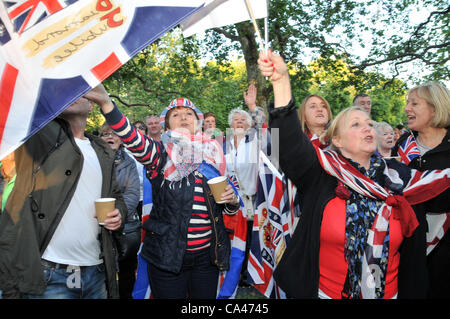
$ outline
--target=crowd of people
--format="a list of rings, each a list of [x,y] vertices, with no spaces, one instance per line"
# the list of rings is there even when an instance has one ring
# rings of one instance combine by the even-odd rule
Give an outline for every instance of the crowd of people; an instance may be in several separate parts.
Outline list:
[[[266,112],[257,105],[257,87],[251,83],[243,96],[247,109],[235,108],[228,115],[229,130],[223,132],[216,127],[215,113],[203,113],[191,100],[182,97],[173,100],[160,114],[132,123],[124,116],[101,84],[82,97],[2,161],[3,184],[0,219],[0,289],[4,298],[131,298],[136,276],[138,250],[142,241],[140,255],[148,263],[147,274],[153,297],[160,299],[216,299],[220,271],[230,269],[232,224],[227,223],[242,206],[247,220],[246,252],[241,272],[241,285],[249,285],[246,270],[256,205],[259,151],[270,155],[272,144],[276,143],[279,154],[276,165],[296,187],[297,222],[292,239],[275,270],[274,279],[289,298],[450,298],[450,235],[446,231],[450,223],[450,92],[440,83],[427,83],[409,90],[405,109],[409,129],[371,120],[371,97],[365,93],[356,95],[352,105],[333,116],[332,105],[320,95],[308,95],[298,107],[292,94],[287,65],[280,56],[268,50],[267,56],[262,53],[258,61],[261,74],[272,81],[274,97]],[[115,198],[115,206],[102,227],[97,223],[94,201],[99,198]],[[94,104],[99,106],[105,119],[98,136],[86,133],[87,117]],[[227,176],[230,182],[219,201],[214,200],[207,181],[214,176]],[[143,184],[147,180],[151,181],[153,205],[149,217],[143,222],[142,212],[144,191]],[[270,139],[272,129],[278,129],[277,140]]]

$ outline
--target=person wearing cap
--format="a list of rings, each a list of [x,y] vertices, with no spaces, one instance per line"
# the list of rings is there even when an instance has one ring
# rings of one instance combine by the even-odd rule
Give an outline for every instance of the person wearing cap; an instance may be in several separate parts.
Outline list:
[[[160,143],[136,131],[129,121],[119,110],[110,99],[103,86],[99,85],[89,93],[90,98],[100,106],[107,122],[129,150],[147,169],[147,176],[152,183],[153,195],[153,207],[149,217],[144,223],[145,234],[141,255],[148,262],[148,276],[153,296],[158,299],[183,299],[188,297],[192,299],[209,299],[216,298],[219,271],[229,270],[230,261],[230,241],[224,225],[222,213],[233,213],[239,209],[239,201],[229,184],[222,196],[223,205],[215,202],[208,187],[206,178],[200,171],[202,162],[224,175],[226,166],[221,144],[203,134],[202,127],[203,114],[189,99],[181,98],[173,100],[161,113],[160,121],[165,130]]]

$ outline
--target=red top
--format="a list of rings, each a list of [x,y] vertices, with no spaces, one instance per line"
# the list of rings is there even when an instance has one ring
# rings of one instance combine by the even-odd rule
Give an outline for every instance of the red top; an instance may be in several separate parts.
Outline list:
[[[321,226],[319,260],[320,274],[319,287],[326,295],[334,299],[340,299],[348,269],[348,264],[345,258],[344,252],[345,236],[346,214],[346,201],[337,197],[329,202],[325,208]],[[397,281],[400,256],[398,250],[403,240],[400,223],[399,221],[394,219],[392,213],[390,217],[389,232],[390,237],[389,246],[389,252],[385,290],[385,299],[389,299],[395,296],[398,291],[398,285]]]

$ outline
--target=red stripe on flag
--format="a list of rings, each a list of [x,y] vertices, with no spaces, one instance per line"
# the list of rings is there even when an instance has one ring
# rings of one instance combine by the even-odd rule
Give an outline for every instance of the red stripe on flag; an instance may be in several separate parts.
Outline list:
[[[374,231],[373,245],[381,245],[381,247],[384,243],[384,242],[386,235],[387,232],[385,231]]]
[[[283,181],[276,177],[275,180],[276,189],[274,195],[271,205],[277,208],[277,210],[280,210],[281,199],[283,196]]]
[[[120,67],[122,66],[122,64],[115,54],[113,52],[111,55],[102,62],[93,68],[92,67],[91,71],[96,77],[99,81],[103,81],[104,80],[115,71]]]
[[[14,90],[18,74],[18,70],[12,66],[10,64],[6,63],[2,76],[0,84],[0,142],[1,142],[3,135],[6,123],[11,106]]]

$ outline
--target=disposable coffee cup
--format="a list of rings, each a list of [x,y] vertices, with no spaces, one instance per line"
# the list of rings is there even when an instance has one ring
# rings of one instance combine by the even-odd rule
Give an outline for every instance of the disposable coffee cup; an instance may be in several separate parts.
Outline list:
[[[115,198],[101,198],[96,200],[95,201],[95,205],[96,213],[99,225],[104,225],[107,218],[107,214],[111,212],[115,209]]]
[[[211,191],[216,202],[216,203],[221,204],[225,202],[221,200],[221,196],[225,191],[225,189],[227,184],[227,180],[226,176],[220,176],[211,179],[207,182]]]

